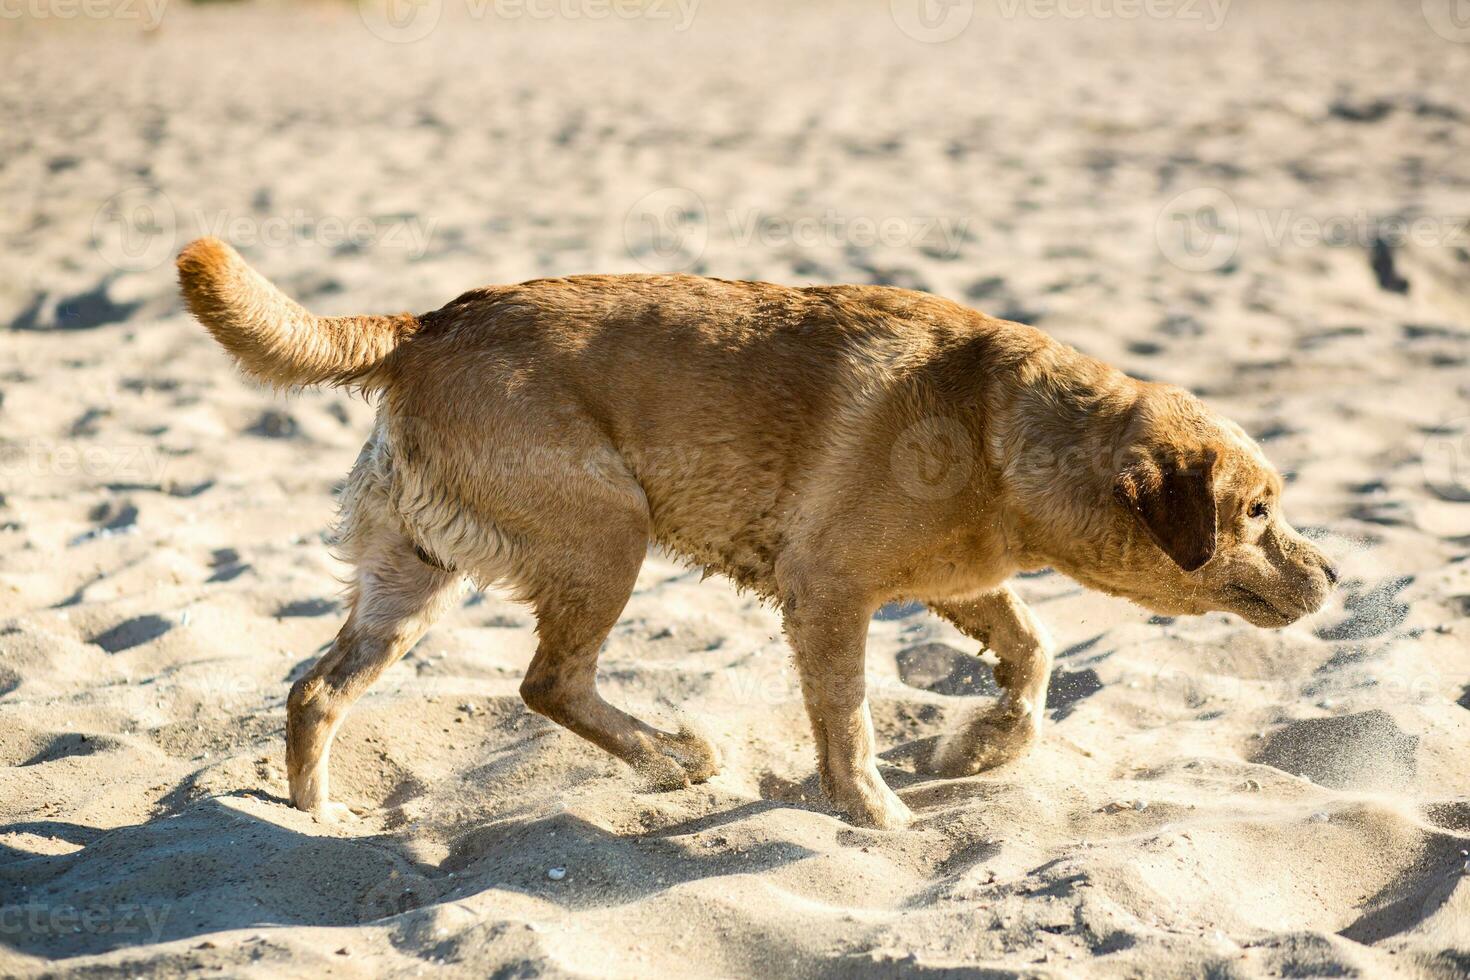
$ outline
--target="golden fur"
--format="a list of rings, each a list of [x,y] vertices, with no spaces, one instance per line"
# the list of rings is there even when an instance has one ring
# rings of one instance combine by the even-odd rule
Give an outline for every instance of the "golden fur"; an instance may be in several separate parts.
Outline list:
[[[961,775],[1016,758],[1039,733],[1052,657],[1051,639],[1004,581],[1018,571],[1051,566],[1085,584],[1173,615],[1226,609],[1262,626],[1281,626],[1319,607],[1336,576],[1324,556],[1286,524],[1277,505],[1282,482],[1247,435],[1180,389],[1137,381],[1024,325],[998,320],[924,293],[868,286],[795,287],[684,276],[582,276],[479,289],[423,316],[314,318],[260,277],[226,244],[208,238],[189,245],[178,262],[189,308],[251,375],[274,385],[346,384],[381,393],[377,421],[345,490],[339,544],[358,571],[351,612],[331,651],[290,691],[287,763],[294,805],[328,813],[328,745],[347,707],[423,633],[466,581],[507,584],[536,610],[540,643],[520,691],[529,706],[623,759],[661,786],[684,786],[718,770],[718,752],[697,734],[660,732],[602,700],[594,686],[597,651],[623,608],[650,543],[657,543],[780,604],[815,736],[821,782],[835,807],[857,823],[896,828],[910,813],[878,775],[864,685],[864,641],[873,611],[895,598],[919,599],[997,655],[1001,701],[945,735],[927,763],[935,773]]]

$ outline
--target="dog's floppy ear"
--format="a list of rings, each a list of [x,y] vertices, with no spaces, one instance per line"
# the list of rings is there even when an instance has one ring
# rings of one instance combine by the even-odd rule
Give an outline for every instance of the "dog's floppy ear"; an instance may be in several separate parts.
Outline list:
[[[1135,461],[1120,474],[1114,486],[1114,497],[1133,514],[1154,543],[1186,572],[1195,571],[1209,561],[1215,552],[1217,533],[1213,478],[1217,455],[1214,449],[1207,448],[1191,454],[1172,452],[1146,455]]]

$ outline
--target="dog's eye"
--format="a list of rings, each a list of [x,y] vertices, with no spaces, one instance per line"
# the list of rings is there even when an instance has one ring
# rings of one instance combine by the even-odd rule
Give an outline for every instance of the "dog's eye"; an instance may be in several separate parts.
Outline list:
[[[1248,514],[1251,518],[1263,518],[1267,516],[1269,512],[1269,506],[1263,501],[1257,501],[1250,506]]]

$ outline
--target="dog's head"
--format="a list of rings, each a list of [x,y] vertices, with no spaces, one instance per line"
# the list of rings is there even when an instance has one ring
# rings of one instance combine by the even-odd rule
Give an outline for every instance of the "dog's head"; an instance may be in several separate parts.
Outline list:
[[[1118,546],[1110,549],[1117,567],[1092,570],[1104,587],[1165,615],[1223,611],[1235,613],[1254,625],[1275,629],[1320,609],[1338,576],[1327,557],[1286,522],[1282,505],[1283,481],[1252,440],[1235,423],[1210,415],[1198,401],[1176,389],[1158,389],[1141,399],[1125,437],[1120,462],[1112,478],[1109,526]]]

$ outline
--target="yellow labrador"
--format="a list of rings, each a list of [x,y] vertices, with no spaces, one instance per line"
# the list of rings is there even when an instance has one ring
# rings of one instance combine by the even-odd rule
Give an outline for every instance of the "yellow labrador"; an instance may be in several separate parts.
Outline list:
[[[651,541],[780,604],[815,738],[821,782],[835,808],[862,825],[900,827],[911,814],[878,774],[864,683],[865,634],[875,609],[898,598],[918,599],[997,655],[1001,699],[944,736],[927,764],[937,774],[963,775],[1016,758],[1039,734],[1053,652],[1046,631],[1005,583],[1016,572],[1050,566],[1086,585],[1172,616],[1224,609],[1262,627],[1279,627],[1319,608],[1337,576],[1326,558],[1287,524],[1281,510],[1282,481],[1247,434],[1181,389],[1135,380],[1024,325],[997,320],[929,294],[869,286],[793,287],[682,276],[583,276],[477,289],[426,315],[315,317],[287,298],[217,239],[189,244],[177,263],[190,310],[251,376],[278,386],[340,384],[379,394],[378,417],[344,492],[339,548],[357,568],[350,615],[330,650],[289,693],[287,751],[292,803],[328,815],[328,746],[349,705],[419,638],[465,582],[507,584],[536,611],[540,643],[520,689],[527,704],[669,788],[709,778],[720,766],[716,748],[690,731],[661,732],[603,700],[594,682],[598,650],[623,609]]]

